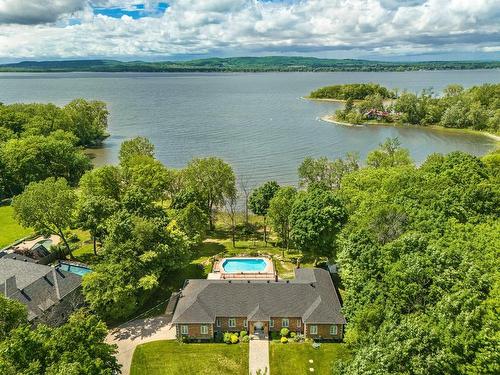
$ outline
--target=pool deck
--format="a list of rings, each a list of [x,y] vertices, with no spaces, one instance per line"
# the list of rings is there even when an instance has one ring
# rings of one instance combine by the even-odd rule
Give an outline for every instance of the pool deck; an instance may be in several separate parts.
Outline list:
[[[273,263],[271,259],[266,257],[232,257],[230,258],[224,258],[219,260],[214,264],[212,272],[207,276],[207,280],[208,279],[214,280],[219,279],[225,280],[223,279],[264,279],[262,280],[274,279],[276,278],[276,274]],[[224,262],[228,260],[233,260],[235,259],[242,260],[249,259],[260,259],[264,260],[266,264],[265,268],[261,271],[256,272],[254,271],[226,272],[223,267]]]

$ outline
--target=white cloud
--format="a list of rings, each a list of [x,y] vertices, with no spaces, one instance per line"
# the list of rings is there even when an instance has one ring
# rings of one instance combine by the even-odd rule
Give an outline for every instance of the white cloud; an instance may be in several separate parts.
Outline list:
[[[50,2],[53,8],[50,19],[58,22],[51,24],[28,25],[36,22],[22,22],[0,25],[0,59],[25,58],[74,58],[96,56],[118,57],[131,56],[142,58],[192,54],[244,55],[249,54],[320,54],[350,51],[351,55],[432,53],[440,51],[497,51],[500,43],[500,6],[498,0],[405,0],[305,0],[270,2],[251,0],[172,0],[163,16],[135,19],[125,16],[119,19],[94,14],[91,6],[129,8],[140,1],[90,0],[83,5],[77,0],[58,0]],[[15,3],[48,3],[43,1],[0,0],[0,23],[3,13],[16,14],[13,10],[22,8],[3,6]],[[81,24],[72,25],[67,21],[78,9]],[[146,7],[155,7],[159,1],[146,1]]]
[[[54,22],[61,16],[70,14],[83,9],[87,2],[86,0],[5,0],[0,0],[0,24],[4,23],[21,24],[26,24],[30,25],[35,24]]]

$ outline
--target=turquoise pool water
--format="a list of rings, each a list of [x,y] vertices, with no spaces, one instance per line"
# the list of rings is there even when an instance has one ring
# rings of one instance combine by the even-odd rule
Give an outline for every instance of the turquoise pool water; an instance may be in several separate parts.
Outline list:
[[[90,269],[86,267],[74,265],[66,263],[59,263],[61,264],[57,267],[61,270],[73,273],[82,276],[92,271]]]
[[[254,258],[256,259],[248,258],[250,259],[229,259],[225,260],[222,266],[225,272],[229,273],[246,272],[263,272],[266,267],[266,261],[263,259]]]

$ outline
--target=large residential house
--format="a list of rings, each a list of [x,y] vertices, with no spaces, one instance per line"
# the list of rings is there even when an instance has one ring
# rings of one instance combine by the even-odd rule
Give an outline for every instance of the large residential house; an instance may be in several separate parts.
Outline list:
[[[0,257],[0,292],[8,298],[19,301],[27,307],[29,321],[34,324],[43,323],[56,326],[64,323],[72,312],[83,305],[84,301],[81,291],[81,276],[52,267],[40,264],[29,258],[14,254],[8,254]]]
[[[187,280],[179,295],[172,321],[176,326],[176,333],[178,338],[186,337],[198,340],[212,340],[217,333],[246,330],[251,334],[258,334],[267,336],[272,332],[279,332],[284,326],[292,332],[296,332],[317,340],[341,340],[343,336],[343,328],[347,321],[342,314],[340,301],[329,273],[322,269],[301,268],[295,270],[295,278],[291,280],[221,280],[199,279]]]

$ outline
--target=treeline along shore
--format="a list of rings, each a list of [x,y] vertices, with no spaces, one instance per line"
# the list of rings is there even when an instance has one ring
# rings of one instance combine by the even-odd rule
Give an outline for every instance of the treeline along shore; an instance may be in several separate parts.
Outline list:
[[[296,57],[268,56],[266,57],[249,57],[211,58],[182,61],[147,62],[141,61],[124,62],[116,60],[70,60],[48,61],[25,61],[0,65],[0,72],[73,72],[77,71],[88,72],[311,72],[352,71],[368,72],[377,71],[407,71],[430,70],[457,70],[480,69],[500,69],[500,61],[439,61],[417,62],[394,62],[347,59],[324,59],[308,57]]]
[[[317,89],[309,94],[308,99],[338,101],[344,103],[344,108],[337,110],[332,116],[327,116],[324,120],[350,125],[362,124],[401,125],[432,127],[478,131],[500,141],[500,84],[485,84],[464,89],[461,85],[453,84],[446,87],[441,95],[437,95],[432,89],[426,89],[419,93],[389,89],[374,83],[349,84],[328,86]]]

